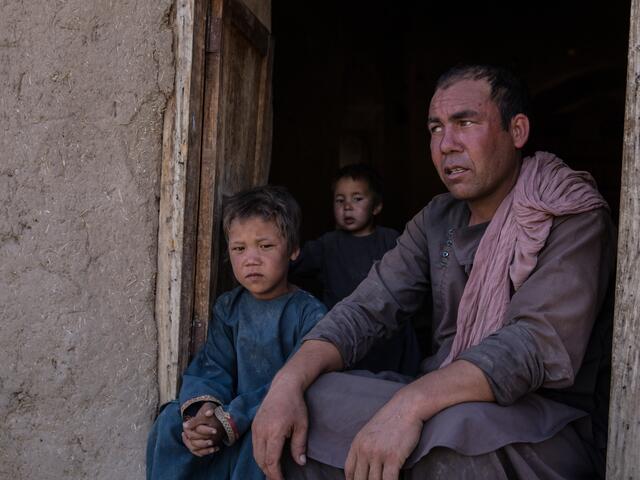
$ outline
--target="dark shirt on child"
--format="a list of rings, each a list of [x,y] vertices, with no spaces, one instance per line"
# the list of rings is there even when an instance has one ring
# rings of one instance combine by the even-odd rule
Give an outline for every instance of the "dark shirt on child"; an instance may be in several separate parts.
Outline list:
[[[372,234],[364,236],[356,236],[342,230],[331,231],[314,240],[306,242],[298,259],[292,263],[290,271],[291,277],[294,282],[310,278],[318,280],[322,286],[322,300],[329,309],[344,298],[350,295],[366,276],[374,263],[382,258],[387,251],[393,248],[400,233],[393,229],[377,226]],[[409,375],[416,375],[421,357],[415,331],[408,321],[404,328],[392,337],[379,343],[360,361],[351,368],[370,370],[374,372],[390,370]]]

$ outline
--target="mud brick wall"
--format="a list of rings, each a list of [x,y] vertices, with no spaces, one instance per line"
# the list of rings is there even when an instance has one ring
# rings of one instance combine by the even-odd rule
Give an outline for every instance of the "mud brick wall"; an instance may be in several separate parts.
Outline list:
[[[0,479],[143,479],[145,438],[156,408],[156,330],[153,315],[157,244],[158,203],[163,111],[173,87],[174,72],[171,0],[0,0]]]

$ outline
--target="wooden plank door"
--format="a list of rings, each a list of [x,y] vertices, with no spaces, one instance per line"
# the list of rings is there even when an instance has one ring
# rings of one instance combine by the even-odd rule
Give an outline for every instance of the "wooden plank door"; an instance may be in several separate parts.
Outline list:
[[[232,278],[224,258],[226,254],[221,226],[222,201],[224,196],[252,186],[266,183],[270,166],[272,109],[271,95],[272,43],[268,22],[271,5],[270,0],[252,0],[250,9],[242,0],[211,0],[207,24],[201,163],[193,321],[191,332],[191,353],[197,351],[206,339],[207,325],[213,303],[218,293],[231,286]]]

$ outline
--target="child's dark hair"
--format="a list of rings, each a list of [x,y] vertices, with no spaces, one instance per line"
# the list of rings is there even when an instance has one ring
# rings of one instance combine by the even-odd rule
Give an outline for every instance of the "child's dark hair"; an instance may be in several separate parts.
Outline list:
[[[279,231],[286,240],[289,254],[299,247],[300,237],[301,210],[298,204],[291,194],[284,187],[265,185],[239,192],[225,199],[223,218],[223,231],[228,241],[230,225],[234,219],[247,219],[253,217],[259,217],[266,221],[273,220]]]
[[[332,190],[335,191],[336,184],[341,179],[346,178],[350,178],[354,180],[363,180],[367,182],[374,198],[375,205],[379,205],[383,200],[383,189],[382,180],[376,170],[367,164],[358,163],[345,166],[340,168],[334,177],[332,184]]]

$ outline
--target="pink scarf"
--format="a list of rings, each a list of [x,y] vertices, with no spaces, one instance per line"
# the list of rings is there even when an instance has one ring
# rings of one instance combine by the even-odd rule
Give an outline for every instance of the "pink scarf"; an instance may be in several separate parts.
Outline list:
[[[596,189],[594,180],[589,173],[572,170],[554,155],[546,152],[536,152],[535,156],[524,159],[519,177],[515,186],[496,211],[483,236],[478,247],[471,272],[460,302],[457,319],[457,331],[449,354],[440,367],[448,365],[463,351],[479,343],[504,325],[506,309],[510,301],[510,284],[517,291],[536,267],[538,254],[545,244],[551,228],[554,217],[581,213],[608,206]]]

